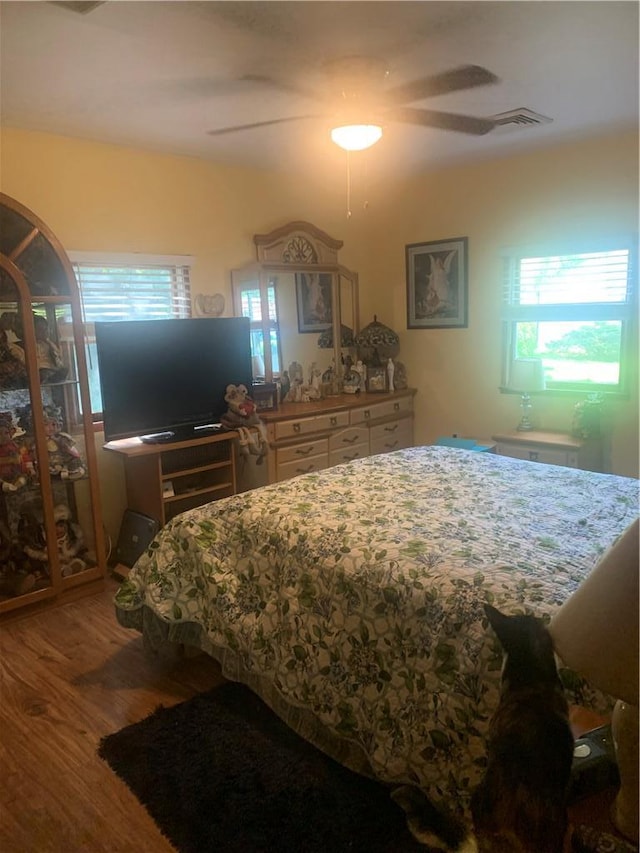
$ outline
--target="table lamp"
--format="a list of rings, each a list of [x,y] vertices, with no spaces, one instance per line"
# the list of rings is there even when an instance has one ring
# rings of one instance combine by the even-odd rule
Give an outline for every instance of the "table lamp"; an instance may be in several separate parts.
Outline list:
[[[517,427],[518,431],[529,431],[533,429],[533,425],[530,419],[531,405],[530,393],[543,391],[545,387],[545,381],[543,364],[540,359],[514,359],[511,364],[507,388],[520,393],[521,397],[522,419]]]
[[[398,354],[400,340],[398,334],[390,328],[377,320],[377,315],[374,315],[373,321],[363,328],[355,338],[356,344],[361,351],[360,356],[365,363],[370,366],[381,366],[387,363],[388,358],[395,358]]]
[[[602,557],[587,577],[551,619],[550,628],[556,652],[564,664],[585,678],[589,683],[616,699],[612,717],[612,733],[620,777],[620,787],[613,806],[612,819],[617,829],[633,841],[638,842],[638,758],[639,620],[639,523],[636,519]]]

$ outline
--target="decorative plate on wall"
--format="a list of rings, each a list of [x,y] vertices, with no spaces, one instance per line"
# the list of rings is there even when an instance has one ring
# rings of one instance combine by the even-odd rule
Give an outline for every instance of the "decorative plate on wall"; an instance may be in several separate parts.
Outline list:
[[[224,295],[220,293],[214,294],[197,294],[195,301],[196,313],[200,316],[212,316],[217,317],[223,314],[225,306],[225,300]]]

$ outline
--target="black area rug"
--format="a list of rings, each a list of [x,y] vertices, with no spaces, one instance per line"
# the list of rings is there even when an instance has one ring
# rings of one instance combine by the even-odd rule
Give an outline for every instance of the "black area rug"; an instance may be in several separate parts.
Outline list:
[[[99,754],[132,790],[166,836],[181,853],[417,853],[426,850],[415,841],[406,828],[403,811],[391,801],[387,788],[344,768],[298,737],[245,686],[229,683],[168,709],[160,707],[149,717],[101,740]]]

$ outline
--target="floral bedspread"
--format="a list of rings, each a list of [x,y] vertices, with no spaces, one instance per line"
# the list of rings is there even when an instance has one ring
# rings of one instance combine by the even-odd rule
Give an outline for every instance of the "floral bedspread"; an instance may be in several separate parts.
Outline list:
[[[414,781],[434,797],[464,809],[482,771],[487,721],[497,702],[502,654],[484,616],[482,604],[489,601],[507,613],[526,612],[549,618],[595,564],[601,554],[638,515],[638,480],[441,447],[419,447],[371,457],[221,500],[178,516],[163,529],[116,594],[116,611],[121,624],[172,640],[192,642],[222,661],[224,674],[251,685],[296,730],[346,764],[390,783]],[[600,707],[606,700],[574,677],[567,682],[573,697]]]

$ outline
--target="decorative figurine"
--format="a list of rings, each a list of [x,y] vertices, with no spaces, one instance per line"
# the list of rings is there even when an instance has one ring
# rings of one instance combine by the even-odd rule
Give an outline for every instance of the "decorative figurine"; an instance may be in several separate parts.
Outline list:
[[[29,592],[36,585],[36,576],[30,570],[30,565],[28,560],[13,540],[6,524],[0,520],[0,596],[14,597]]]
[[[7,331],[12,328],[12,321],[10,312],[5,312],[0,317],[0,389],[13,389],[26,387],[28,383],[26,369],[24,361],[24,351],[14,342],[10,341]]]
[[[33,313],[33,318],[36,343],[36,356],[40,380],[43,384],[61,381],[66,378],[68,371],[64,364],[60,350],[56,343],[50,339],[48,322],[45,316]],[[10,351],[20,362],[25,371],[26,367],[24,332],[20,318],[16,313],[6,312],[0,319],[4,330],[10,329],[18,338],[15,344],[9,343]]]
[[[388,358],[387,364],[388,386],[388,390],[392,393],[394,390],[394,374],[395,370],[394,363],[392,358]]]
[[[20,447],[14,440],[16,429],[11,412],[0,412],[0,489],[4,492],[16,492],[27,484],[27,470]]]
[[[41,315],[34,314],[34,326],[37,348],[37,359],[40,381],[44,383],[50,383],[62,381],[67,377],[68,371],[63,361],[59,347],[50,339],[47,319]]]
[[[84,476],[86,472],[85,465],[73,439],[68,433],[62,431],[62,413],[59,407],[45,404],[44,409],[45,432],[47,439],[47,447],[49,454],[48,466],[50,474],[65,479],[77,479]],[[27,441],[31,458],[35,460],[36,454],[33,433],[33,417],[31,407],[27,405],[19,410],[19,424],[25,431],[29,437]]]
[[[408,382],[405,364],[396,360],[395,364],[394,379],[394,386],[395,390],[406,390],[408,387]]]
[[[91,558],[85,543],[83,531],[79,524],[73,521],[70,508],[64,504],[59,504],[54,507],[54,514],[56,542],[62,577],[75,574],[88,568],[91,563]],[[22,534],[24,551],[28,557],[38,565],[44,574],[49,575],[48,563],[49,559],[42,510],[39,508],[23,514]]]
[[[289,374],[286,369],[283,373],[281,381],[281,401],[283,401],[287,398],[291,385]]]

